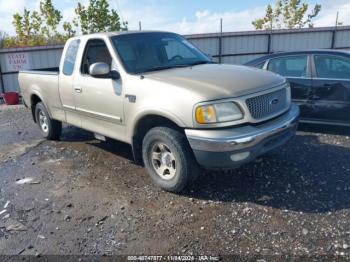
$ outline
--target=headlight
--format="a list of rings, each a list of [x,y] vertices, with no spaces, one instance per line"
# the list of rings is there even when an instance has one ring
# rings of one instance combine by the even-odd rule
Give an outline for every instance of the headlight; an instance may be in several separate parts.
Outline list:
[[[237,105],[233,102],[226,102],[222,103],[219,103],[215,104],[198,106],[195,111],[195,115],[196,121],[200,124],[206,124],[226,122],[242,119],[243,118],[243,114],[242,112]]]

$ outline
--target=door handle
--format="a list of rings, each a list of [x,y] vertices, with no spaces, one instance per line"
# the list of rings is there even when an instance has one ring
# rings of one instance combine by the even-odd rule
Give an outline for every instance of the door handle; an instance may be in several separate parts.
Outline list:
[[[74,87],[75,92],[78,93],[82,93],[82,88],[80,87]]]

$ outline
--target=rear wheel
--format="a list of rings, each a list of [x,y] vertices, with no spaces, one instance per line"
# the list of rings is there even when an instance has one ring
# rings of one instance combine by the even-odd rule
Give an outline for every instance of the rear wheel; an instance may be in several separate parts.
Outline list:
[[[50,117],[43,103],[41,102],[40,102],[36,104],[35,111],[35,118],[38,125],[40,129],[42,134],[46,139],[51,140],[56,140],[60,137],[62,128],[62,123],[59,121],[50,118]]]
[[[149,131],[144,138],[142,149],[143,158],[145,166],[152,180],[164,190],[177,193],[183,190],[190,181],[197,177],[198,172],[198,167],[186,138],[182,133],[173,129],[165,127],[156,127]]]

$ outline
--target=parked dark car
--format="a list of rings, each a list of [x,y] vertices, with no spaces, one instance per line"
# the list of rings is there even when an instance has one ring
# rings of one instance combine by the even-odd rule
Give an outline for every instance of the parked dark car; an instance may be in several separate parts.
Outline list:
[[[290,83],[293,101],[300,105],[301,115],[301,122],[316,123],[338,125],[346,125],[350,126],[350,52],[335,50],[312,50],[308,51],[287,52],[271,54],[246,63],[246,65],[275,72],[287,78]]]

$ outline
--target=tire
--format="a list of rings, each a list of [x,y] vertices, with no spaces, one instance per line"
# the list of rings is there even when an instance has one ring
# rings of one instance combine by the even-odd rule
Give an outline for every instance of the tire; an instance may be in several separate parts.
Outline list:
[[[144,137],[142,145],[142,153],[144,164],[150,176],[154,183],[164,190],[167,191],[177,193],[181,192],[187,185],[197,177],[199,169],[185,135],[178,131],[167,127],[157,127],[151,129]]]
[[[48,140],[56,140],[60,137],[62,129],[62,123],[59,121],[50,118],[49,114],[48,114],[47,110],[42,102],[40,102],[36,104],[35,109],[35,118],[38,125],[40,129],[42,135]]]

